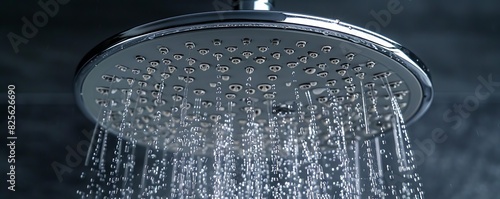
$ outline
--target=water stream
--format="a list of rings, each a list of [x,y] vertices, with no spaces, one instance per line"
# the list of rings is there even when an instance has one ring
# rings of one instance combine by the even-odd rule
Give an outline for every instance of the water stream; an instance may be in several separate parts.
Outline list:
[[[335,101],[329,106],[320,107],[313,103],[309,90],[287,94],[296,101],[290,104],[296,111],[276,114],[277,102],[272,99],[266,101],[267,110],[257,110],[254,105],[255,101],[249,98],[243,102],[224,101],[220,82],[216,84],[217,90],[214,108],[223,114],[214,117],[202,113],[202,100],[196,97],[192,106],[188,103],[189,75],[183,90],[185,98],[173,107],[168,116],[157,111],[157,117],[145,123],[144,129],[133,124],[147,119],[138,117],[134,112],[139,110],[131,98],[133,92],[141,92],[140,86],[121,90],[124,104],[118,138],[112,136],[104,127],[109,125],[113,112],[107,104],[103,104],[94,132],[86,163],[91,169],[81,176],[89,182],[85,189],[78,191],[81,198],[176,198],[183,199],[206,198],[350,198],[423,198],[422,184],[415,168],[411,145],[399,104],[390,87],[387,78],[380,78],[378,83],[384,88],[391,103],[389,116],[379,115],[376,107],[381,95],[365,96],[366,92],[374,88],[360,83],[361,93],[358,100],[349,107]],[[365,139],[345,136],[359,129],[367,134],[372,131],[373,121],[390,125],[383,134]],[[246,103],[246,121],[235,121],[233,103]],[[150,144],[146,147],[138,144],[137,140],[126,139],[128,135],[143,133]],[[165,129],[177,129],[177,136],[166,139],[157,139],[164,134],[158,126],[163,125]],[[212,119],[211,130],[207,135],[206,129],[190,124],[208,119]],[[163,81],[160,82],[156,104],[160,106],[163,93]],[[253,87],[252,75],[248,74],[244,90]],[[211,144],[213,150],[201,154],[197,152]],[[267,116],[263,122],[256,118],[258,111]],[[320,125],[328,125],[326,134],[320,134]],[[169,143],[176,148],[159,147],[161,142]],[[159,117],[166,117],[170,122],[161,125]],[[269,92],[287,96],[271,87]],[[244,122],[243,129],[236,128],[236,122]],[[329,94],[328,98],[335,99],[334,94]],[[206,142],[210,136],[213,142]],[[179,117],[181,122],[173,122]]]

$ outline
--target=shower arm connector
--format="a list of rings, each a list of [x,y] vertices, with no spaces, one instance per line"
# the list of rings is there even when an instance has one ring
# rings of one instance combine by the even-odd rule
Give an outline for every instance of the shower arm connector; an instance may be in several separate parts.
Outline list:
[[[236,10],[273,10],[274,6],[274,1],[272,0],[233,0],[233,9]]]

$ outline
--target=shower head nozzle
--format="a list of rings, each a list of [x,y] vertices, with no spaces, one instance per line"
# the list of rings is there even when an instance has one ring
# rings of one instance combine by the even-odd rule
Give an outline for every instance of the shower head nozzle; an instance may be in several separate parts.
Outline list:
[[[122,33],[100,44],[83,59],[76,75],[76,94],[80,106],[87,115],[109,131],[138,142],[174,148],[179,147],[179,143],[175,141],[187,129],[206,135],[206,144],[203,148],[212,148],[215,141],[214,129],[223,127],[242,132],[252,128],[260,130],[269,141],[274,128],[283,128],[284,123],[295,124],[295,128],[317,131],[325,140],[321,147],[328,147],[328,141],[333,123],[344,131],[347,139],[359,139],[371,137],[382,132],[390,127],[392,100],[396,100],[407,123],[413,122],[423,114],[430,104],[432,97],[432,86],[427,69],[416,56],[400,45],[375,33],[335,20],[274,11],[226,11],[195,14],[166,19],[143,25]],[[241,136],[236,134],[233,140],[236,146],[242,143]]]

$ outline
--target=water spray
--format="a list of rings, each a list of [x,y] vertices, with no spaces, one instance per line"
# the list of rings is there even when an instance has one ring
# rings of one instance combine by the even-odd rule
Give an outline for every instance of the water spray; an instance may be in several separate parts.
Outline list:
[[[160,188],[172,198],[268,198],[286,197],[297,198],[335,197],[356,198],[398,196],[416,198],[422,197],[421,185],[403,181],[397,186],[384,183],[384,173],[397,172],[410,182],[420,177],[413,173],[414,165],[405,125],[416,121],[429,107],[433,93],[427,68],[412,52],[386,37],[340,21],[305,15],[272,11],[273,1],[235,1],[235,10],[201,13],[169,18],[145,24],[121,33],[101,43],[85,56],[80,64],[76,75],[75,90],[79,107],[97,124],[89,156],[104,150],[108,133],[116,135],[120,140],[115,170],[115,181],[125,183],[123,187],[110,191],[118,198],[129,198],[133,195],[145,198],[158,194]],[[135,149],[136,145],[148,147],[143,175],[151,175],[148,169],[156,168],[171,178],[170,185],[158,176],[150,177],[163,183],[155,183],[143,176],[139,191],[132,192],[128,187],[128,169],[136,155],[127,146]],[[384,139],[393,135],[394,153],[384,153]],[[173,153],[176,159],[170,162],[149,156],[156,153]],[[383,160],[389,154],[397,163],[396,168],[388,169]],[[103,175],[108,172],[100,161],[97,171]],[[89,197],[101,191],[88,191],[85,196]]]

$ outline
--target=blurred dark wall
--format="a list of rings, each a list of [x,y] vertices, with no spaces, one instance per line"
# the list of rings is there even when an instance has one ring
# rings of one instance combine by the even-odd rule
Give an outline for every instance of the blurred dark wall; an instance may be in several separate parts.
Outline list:
[[[340,1],[323,0],[319,1],[276,0],[276,8],[280,10],[338,19],[363,27],[367,27],[399,42],[417,54],[431,69],[435,92],[435,99],[432,106],[424,117],[409,128],[414,145],[427,198],[498,198],[500,191],[500,122],[500,2],[492,0],[460,1],[447,0],[435,1],[401,0],[370,1],[366,0]],[[53,169],[53,163],[65,163],[66,154],[87,138],[82,131],[91,131],[94,126],[76,107],[73,95],[73,77],[77,64],[86,52],[106,38],[126,29],[151,21],[167,17],[190,13],[217,10],[212,1],[177,0],[165,1],[154,0],[140,1],[96,1],[60,0],[58,9],[51,14],[45,24],[40,24],[36,31],[23,33],[23,25],[44,9],[35,1],[17,1],[9,0],[0,2],[0,49],[0,103],[4,112],[0,117],[2,121],[2,132],[6,132],[7,85],[12,84],[16,86],[16,130],[18,138],[16,145],[16,155],[17,189],[15,193],[8,191],[6,182],[8,169],[6,143],[6,133],[1,134],[2,146],[0,150],[0,198],[76,198],[76,190],[85,186],[85,181],[80,180],[81,172],[87,170],[82,164],[78,164],[59,179]],[[436,142],[432,135],[439,132],[447,138]],[[13,47],[11,38],[21,43]],[[389,12],[389,6],[396,6],[396,11]]]

